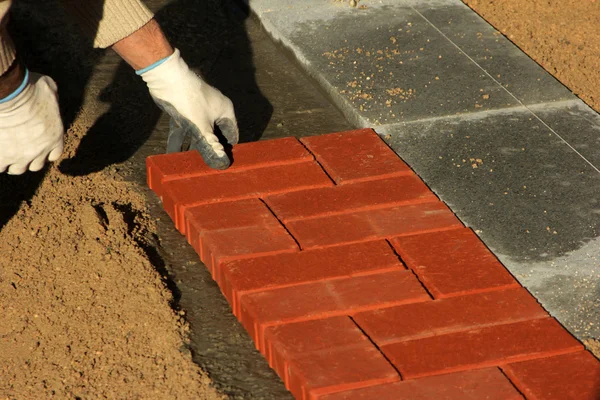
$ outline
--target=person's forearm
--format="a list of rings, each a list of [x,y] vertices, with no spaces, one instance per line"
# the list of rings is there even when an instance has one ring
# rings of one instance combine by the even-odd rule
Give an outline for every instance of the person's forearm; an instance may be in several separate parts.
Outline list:
[[[6,28],[9,16],[9,12],[12,2],[11,0],[0,1],[0,99],[7,97],[19,87],[23,81],[24,77],[24,69],[15,57],[15,48]]]
[[[140,70],[149,66],[156,62],[173,54],[173,49],[166,38],[159,25],[153,18],[152,20],[132,34],[121,40],[115,43],[112,47],[130,66],[136,70]]]
[[[14,92],[22,83],[24,79],[25,75],[25,71],[22,65],[16,59],[6,72],[0,76],[0,99],[5,98]]]

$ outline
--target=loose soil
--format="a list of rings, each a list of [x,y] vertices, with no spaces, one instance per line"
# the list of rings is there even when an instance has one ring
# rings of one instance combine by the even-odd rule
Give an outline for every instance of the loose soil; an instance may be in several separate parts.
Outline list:
[[[600,1],[592,0],[531,0],[527,1],[517,0],[462,0],[470,7],[506,36],[590,106],[600,113],[600,31],[597,26],[600,16]]]
[[[151,253],[153,225],[145,210],[145,199],[132,184],[123,180],[111,169],[81,177],[67,177],[53,165],[35,194],[0,231],[0,399],[93,398],[154,399],[220,399],[207,378],[192,361],[186,338],[189,329],[182,314],[171,307],[172,295],[147,255]],[[69,131],[65,157],[70,157],[89,126],[83,113]]]
[[[588,350],[590,350],[596,357],[600,359],[600,340],[589,339],[589,340],[584,341],[584,344]]]

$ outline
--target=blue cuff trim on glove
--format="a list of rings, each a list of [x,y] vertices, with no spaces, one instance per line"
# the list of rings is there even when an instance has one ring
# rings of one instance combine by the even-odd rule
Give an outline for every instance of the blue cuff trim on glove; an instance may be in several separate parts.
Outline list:
[[[29,80],[29,70],[25,68],[25,74],[23,82],[20,85],[16,90],[6,97],[2,99],[0,99],[0,104],[7,102],[13,99],[19,95],[25,88]]]
[[[142,74],[151,70],[157,67],[162,64],[169,59],[172,55],[170,55],[142,69],[134,71],[138,75],[142,75]]]

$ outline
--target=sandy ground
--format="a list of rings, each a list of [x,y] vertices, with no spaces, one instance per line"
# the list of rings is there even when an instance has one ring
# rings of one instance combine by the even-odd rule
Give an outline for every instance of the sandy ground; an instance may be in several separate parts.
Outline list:
[[[151,249],[152,222],[145,212],[145,200],[132,184],[124,181],[111,169],[81,177],[66,177],[53,166],[34,195],[0,231],[0,399],[85,398],[168,399],[217,399],[221,397],[209,386],[209,381],[192,361],[186,343],[187,327],[182,315],[171,308],[171,295],[160,275],[149,261],[146,249]],[[70,130],[66,157],[71,156],[87,127],[84,114],[77,119]]]
[[[591,340],[585,340],[584,344],[588,350],[590,350],[594,355],[600,359],[600,340],[589,339]]]
[[[597,26],[600,16],[600,1],[592,0],[502,0],[462,0],[518,46],[595,110],[600,112],[600,31]]]
[[[95,132],[96,141],[89,143],[93,125],[108,118],[106,113],[110,108],[101,95],[117,70],[113,53],[92,52],[73,26],[66,26],[53,3],[29,5],[24,0],[12,14],[17,44],[30,69],[50,74],[58,82],[63,118],[68,129],[63,160],[80,159],[80,174],[66,173],[57,162],[46,171],[15,177],[0,175],[0,399],[220,399],[206,375],[193,363],[188,344],[189,329],[184,315],[175,309],[171,292],[154,258],[154,224],[146,210],[146,199],[135,184],[125,180],[119,166],[111,162],[120,149],[135,151],[133,138],[124,144],[111,138],[113,131],[122,138],[125,131],[121,120],[113,118],[110,130],[102,125]],[[93,162],[105,159],[107,167],[82,169],[86,161]],[[148,109],[148,98],[142,99],[133,91],[137,103]],[[129,70],[122,74],[127,80],[137,84]],[[85,137],[88,141],[89,153],[81,153]],[[136,109],[137,120],[148,119]],[[135,122],[136,131],[144,124]]]

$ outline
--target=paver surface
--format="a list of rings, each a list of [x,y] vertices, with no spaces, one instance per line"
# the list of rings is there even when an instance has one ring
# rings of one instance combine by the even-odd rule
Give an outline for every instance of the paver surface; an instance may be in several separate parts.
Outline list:
[[[271,173],[281,170],[282,159],[260,164],[254,157],[233,159],[232,169],[208,175],[220,191],[192,190],[194,180],[207,177],[204,165],[192,166],[182,154],[155,155],[147,159],[149,187],[158,189],[164,206],[185,211],[169,214],[208,269],[257,347],[296,399],[428,398],[461,399],[467,398],[528,399],[597,399],[600,394],[600,362],[584,349],[582,344],[543,309],[470,229],[465,227],[433,193],[423,200],[423,187],[413,183],[420,178],[390,151],[374,131],[367,129],[311,137],[302,142],[312,155],[297,162],[291,152],[288,165],[312,164],[322,174]],[[388,189],[406,191],[400,204],[393,200],[388,203],[369,197],[331,206],[336,191],[349,195],[351,186],[377,182],[397,187]],[[238,145],[238,153],[250,148],[302,145],[286,139]],[[227,186],[251,175],[235,196],[223,196]],[[395,176],[413,180],[393,180]],[[322,203],[325,216],[318,211]]]

